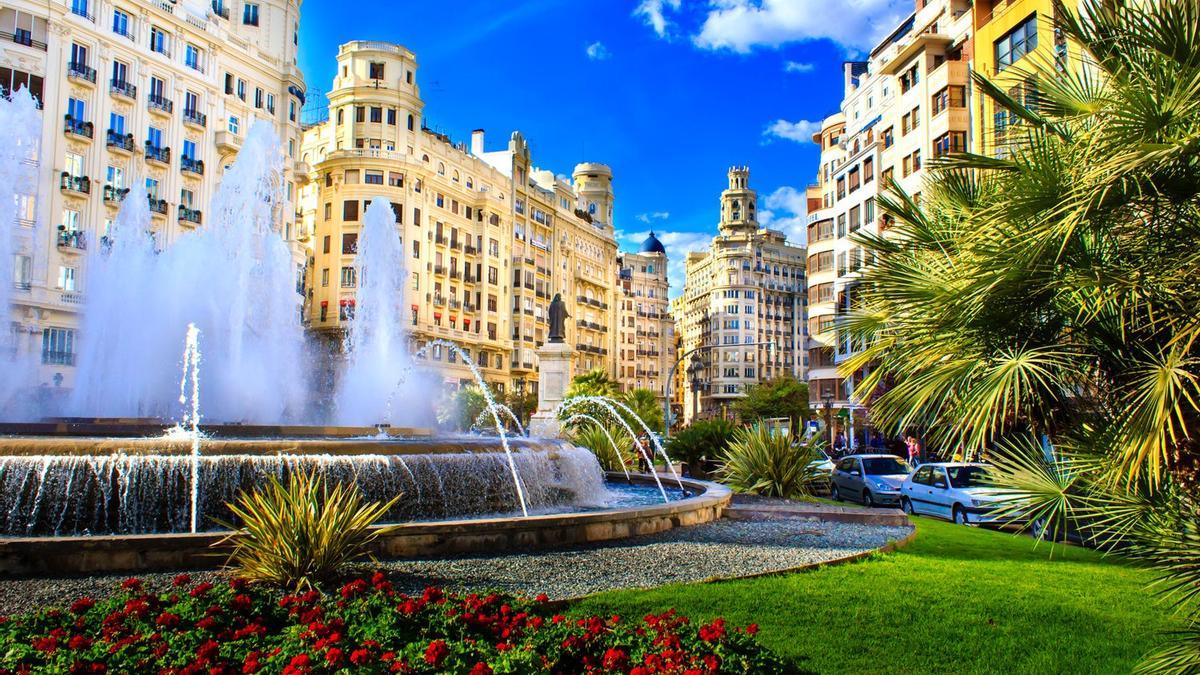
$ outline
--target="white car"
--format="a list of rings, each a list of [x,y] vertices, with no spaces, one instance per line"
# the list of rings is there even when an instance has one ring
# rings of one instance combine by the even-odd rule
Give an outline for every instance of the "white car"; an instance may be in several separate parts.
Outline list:
[[[1011,519],[997,517],[995,509],[1002,501],[997,489],[989,485],[987,479],[987,465],[975,463],[947,462],[923,464],[905,479],[900,488],[901,507],[906,513],[928,515],[944,518],[963,525],[987,523],[1002,523]]]

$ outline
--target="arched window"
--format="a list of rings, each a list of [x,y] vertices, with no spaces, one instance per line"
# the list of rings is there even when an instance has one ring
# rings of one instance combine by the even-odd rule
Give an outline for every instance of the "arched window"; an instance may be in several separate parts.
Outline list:
[[[439,162],[438,169],[437,171],[438,175],[445,175],[445,167],[444,163]]]
[[[469,175],[466,179],[466,186],[469,190],[473,188],[473,181],[472,179]]]
[[[459,182],[460,178],[459,173],[456,169],[452,174],[452,181],[455,182]]]
[[[423,154],[422,159],[422,161],[427,162],[431,161],[430,160],[429,156],[427,154]]]
[[[344,120],[344,109],[339,108],[337,111],[336,120],[336,124],[339,125],[343,124]]]
[[[590,215],[594,215],[597,211],[597,207],[596,203],[592,202],[593,203],[589,203],[588,212]]]
[[[407,117],[407,128],[409,131],[413,131],[415,122],[414,117],[411,113]]]

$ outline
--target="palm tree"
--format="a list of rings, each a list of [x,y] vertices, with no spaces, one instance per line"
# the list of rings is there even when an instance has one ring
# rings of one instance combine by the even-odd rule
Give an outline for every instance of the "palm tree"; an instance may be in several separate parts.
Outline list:
[[[1145,561],[1160,571],[1164,591],[1188,613],[1189,628],[1143,664],[1147,670],[1178,673],[1200,667],[1200,519],[1194,479],[1200,453],[1200,89],[1200,12],[1194,0],[1160,0],[1151,4],[1086,0],[1076,14],[1056,0],[1057,29],[1082,48],[1082,65],[1064,72],[1036,61],[1021,72],[1027,83],[1013,94],[977,75],[976,86],[1015,124],[993,158],[965,153],[939,162],[920,203],[897,189],[879,201],[896,225],[885,234],[858,237],[875,261],[863,275],[853,309],[839,322],[839,329],[868,346],[843,366],[847,372],[870,367],[854,394],[872,402],[872,416],[879,427],[928,429],[931,446],[990,456],[1013,509],[1056,527],[1073,526],[1101,544]]]
[[[564,398],[570,398],[578,396],[615,396],[618,391],[618,386],[605,369],[597,368],[574,377],[571,382]]]
[[[661,433],[663,429],[663,415],[662,404],[654,392],[645,388],[636,388],[623,393],[620,397],[621,402],[630,408],[651,430]],[[628,420],[635,430],[641,427],[633,420]]]

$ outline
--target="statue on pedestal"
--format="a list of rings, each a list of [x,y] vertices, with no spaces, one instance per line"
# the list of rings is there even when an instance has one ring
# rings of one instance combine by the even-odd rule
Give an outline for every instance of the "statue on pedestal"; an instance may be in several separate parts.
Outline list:
[[[569,315],[566,311],[566,306],[559,293],[556,293],[549,306],[549,343],[563,343],[565,336],[565,322]]]

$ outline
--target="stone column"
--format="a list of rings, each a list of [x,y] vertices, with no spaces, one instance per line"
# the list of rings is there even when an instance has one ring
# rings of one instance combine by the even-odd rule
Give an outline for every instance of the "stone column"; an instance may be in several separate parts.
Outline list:
[[[569,345],[561,342],[547,342],[537,352],[539,359],[539,395],[538,410],[531,418],[529,429],[531,436],[549,438],[560,438],[564,437],[560,422],[556,417],[556,409],[562,401],[572,378],[571,366],[573,350]]]

